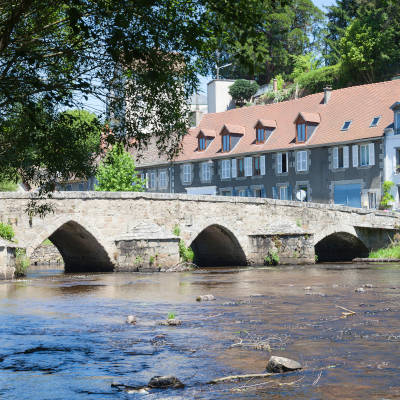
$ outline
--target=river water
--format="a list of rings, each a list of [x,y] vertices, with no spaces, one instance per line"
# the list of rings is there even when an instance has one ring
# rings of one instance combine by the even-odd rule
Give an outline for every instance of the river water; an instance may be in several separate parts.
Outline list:
[[[26,279],[0,283],[0,399],[9,399],[179,399],[400,399],[400,265],[337,265],[312,267],[289,267],[254,269],[214,269],[183,273],[162,273],[68,274],[50,269],[32,270]],[[226,384],[210,385],[205,382],[218,377],[235,374],[262,373],[270,354],[289,357],[302,362],[304,370],[259,380],[248,380]],[[174,374],[186,384],[185,389],[153,390],[147,394],[111,386],[115,383],[143,387],[153,375]],[[170,312],[183,321],[180,327],[160,326],[157,321],[165,319]],[[196,296],[209,293],[217,297],[215,301],[196,303]],[[128,325],[124,321],[129,314],[137,315],[137,325]],[[355,311],[354,315],[342,318],[342,310],[337,305]],[[366,284],[365,293],[354,291]]]

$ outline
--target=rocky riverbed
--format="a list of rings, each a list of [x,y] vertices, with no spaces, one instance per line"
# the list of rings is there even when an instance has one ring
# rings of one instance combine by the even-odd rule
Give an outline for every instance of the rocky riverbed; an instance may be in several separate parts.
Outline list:
[[[160,273],[146,274],[65,274],[59,270],[31,270],[26,279],[0,282],[0,399],[130,399],[134,398],[159,399],[362,399],[392,399],[400,396],[400,265],[342,265],[336,264],[311,267],[294,267],[252,269],[226,268],[167,274]],[[302,369],[260,377],[209,384],[214,379],[230,375],[264,374],[271,355],[290,358],[299,362]],[[152,377],[169,375],[177,377],[185,387],[160,388],[149,385]],[[195,301],[198,297],[211,294],[215,297],[213,301]],[[158,324],[169,319],[179,319],[179,325]],[[127,316],[134,316],[136,323],[127,323]]]

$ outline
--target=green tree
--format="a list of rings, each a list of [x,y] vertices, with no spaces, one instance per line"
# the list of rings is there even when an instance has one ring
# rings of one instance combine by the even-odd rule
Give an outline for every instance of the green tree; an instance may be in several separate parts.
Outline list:
[[[95,191],[144,191],[145,183],[137,174],[134,161],[128,152],[120,145],[115,145],[108,153],[103,162],[99,166],[96,177],[99,184],[95,186]]]
[[[8,176],[19,173],[30,183],[41,186],[44,191],[54,188],[52,181],[55,174],[75,176],[90,176],[93,168],[93,156],[79,149],[90,130],[72,132],[76,124],[66,127],[67,115],[60,112],[68,108],[82,108],[82,102],[89,97],[95,97],[105,102],[107,97],[110,110],[120,110],[108,141],[112,143],[118,140],[139,147],[147,145],[156,136],[159,151],[174,155],[179,149],[178,143],[187,130],[187,114],[183,101],[197,88],[199,72],[205,74],[209,71],[209,60],[217,48],[217,42],[245,42],[252,34],[260,16],[258,0],[237,0],[233,2],[223,2],[217,0],[68,0],[0,0],[0,171],[7,171]],[[231,37],[225,34],[221,22],[232,31],[242,31],[242,35]],[[151,125],[152,130],[150,135],[147,128]]]
[[[251,99],[251,98],[257,91],[259,87],[257,83],[242,79],[238,79],[229,88],[229,94],[231,95],[237,106],[241,107],[242,106]]]
[[[396,0],[376,0],[366,4],[359,8],[357,17],[347,28],[343,37],[340,42],[341,64],[342,64],[344,76],[348,84],[369,83],[388,79],[394,74],[400,71],[400,48],[398,44],[400,43],[400,3]]]

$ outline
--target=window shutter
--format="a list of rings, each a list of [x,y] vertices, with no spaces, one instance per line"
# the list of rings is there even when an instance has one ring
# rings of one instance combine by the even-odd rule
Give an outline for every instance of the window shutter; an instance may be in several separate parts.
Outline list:
[[[292,189],[291,185],[288,185],[287,190],[287,200],[292,200]]]
[[[334,147],[333,150],[333,169],[337,169],[339,166],[338,147]]]
[[[231,162],[231,168],[232,178],[236,178],[237,176],[237,161],[236,159],[232,159]]]
[[[237,192],[233,187],[232,192],[232,196],[237,196]]]
[[[260,157],[260,171],[261,175],[265,175],[266,170],[265,165],[265,155],[261,156]]]
[[[251,197],[251,190],[250,189],[246,189],[246,197]]]
[[[252,176],[252,157],[246,157],[245,160],[245,176]]]
[[[375,166],[375,158],[374,143],[369,143],[368,148],[369,146],[369,165],[373,166],[374,164]]]
[[[348,168],[349,166],[349,148],[348,146],[344,146],[343,149],[343,168]]]
[[[353,167],[358,167],[358,145],[353,145],[352,148]]]
[[[266,197],[266,192],[264,187],[262,187],[261,190],[261,197],[264,198]]]
[[[149,173],[147,173],[145,174],[146,178],[144,179],[146,179],[145,186],[147,190],[149,187]]]
[[[277,199],[277,189],[274,185],[274,187],[272,187],[272,195],[273,199]]]
[[[303,161],[302,159],[303,163],[303,171],[308,171],[308,153],[307,151],[303,151],[302,153]]]
[[[277,153],[277,173],[280,174],[282,173],[282,153]]]

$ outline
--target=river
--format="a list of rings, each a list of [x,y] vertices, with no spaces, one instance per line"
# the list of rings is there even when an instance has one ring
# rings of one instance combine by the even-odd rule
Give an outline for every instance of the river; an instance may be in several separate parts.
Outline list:
[[[400,399],[400,265],[380,265],[326,264],[311,267],[247,268],[223,268],[181,273],[155,273],[65,274],[61,271],[37,267],[25,279],[0,282],[0,399],[63,399],[264,399]],[[213,385],[205,383],[213,378],[235,374],[262,373],[271,354],[289,357],[303,363],[304,370],[264,379]],[[112,383],[139,386],[145,385],[153,375],[175,374],[186,385],[184,389],[154,390],[145,394],[113,387]],[[166,318],[170,312],[183,321],[179,327],[161,326],[156,322]],[[216,301],[196,302],[196,296],[210,293],[216,297]],[[137,325],[126,324],[125,319],[130,313],[137,316]],[[338,305],[356,313],[343,319],[342,309]],[[354,290],[364,286],[363,294]]]

